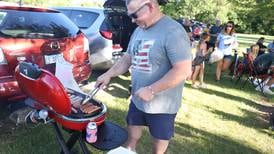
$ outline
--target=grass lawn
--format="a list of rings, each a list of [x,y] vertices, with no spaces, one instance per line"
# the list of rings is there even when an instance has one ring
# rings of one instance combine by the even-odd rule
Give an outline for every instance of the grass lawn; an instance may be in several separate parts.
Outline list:
[[[167,153],[172,154],[192,153],[211,154],[228,153],[226,154],[237,153],[268,153],[270,154],[274,152],[274,131],[269,129],[268,118],[268,113],[274,110],[274,96],[263,97],[259,92],[255,91],[251,84],[247,84],[243,90],[239,88],[243,81],[236,85],[230,81],[231,77],[225,73],[221,82],[217,84],[214,80],[215,65],[206,65],[205,81],[207,84],[207,89],[193,89],[188,82],[185,85],[182,101],[182,106],[177,115],[175,126],[175,136],[171,141]],[[15,126],[8,122],[4,123],[0,123],[0,153],[18,153],[22,154],[37,153],[59,153],[59,148],[53,130],[51,126],[42,124],[35,128],[28,129],[23,126]],[[107,116],[109,120],[118,124],[124,127],[126,126],[125,119],[127,112],[129,100],[129,95],[127,89],[131,78],[127,75],[124,75],[114,78],[106,91],[100,91],[95,97],[106,104],[108,108]],[[151,146],[150,137],[148,131],[144,129],[144,133],[137,148],[137,152],[141,154],[151,153]],[[94,149],[90,146],[90,150],[94,153],[104,153]],[[94,82],[97,76],[94,72],[90,82]],[[92,88],[92,83],[88,86],[82,88],[87,91]],[[5,112],[1,110],[0,115],[2,118]],[[74,151],[79,151],[76,147]]]

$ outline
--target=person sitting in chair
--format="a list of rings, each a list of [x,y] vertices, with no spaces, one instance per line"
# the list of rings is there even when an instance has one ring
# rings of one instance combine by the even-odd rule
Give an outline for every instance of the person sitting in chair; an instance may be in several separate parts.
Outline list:
[[[270,78],[267,82],[265,86],[263,88],[263,92],[267,94],[274,95],[274,92],[270,90],[270,88],[274,83],[274,54],[273,52],[269,53],[266,53],[261,55],[257,57],[258,52],[255,52],[258,50],[251,50],[250,55],[252,59],[254,59],[253,63],[258,75],[263,74],[269,74]]]
[[[259,45],[259,51],[257,56],[259,56],[263,54],[264,54],[267,49],[267,48],[264,44],[265,39],[266,38],[263,37],[259,38],[256,44]]]

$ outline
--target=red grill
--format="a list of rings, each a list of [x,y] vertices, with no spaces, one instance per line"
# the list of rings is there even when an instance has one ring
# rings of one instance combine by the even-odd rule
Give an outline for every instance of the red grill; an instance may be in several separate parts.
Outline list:
[[[15,76],[22,91],[30,98],[27,104],[37,110],[46,110],[48,113],[48,117],[52,122],[56,131],[58,140],[63,152],[68,153],[77,140],[84,144],[80,146],[84,152],[88,150],[85,146],[83,137],[85,134],[86,127],[89,122],[96,122],[97,128],[98,126],[97,142],[93,143],[92,145],[101,150],[109,150],[117,147],[124,143],[128,135],[127,134],[124,129],[110,122],[105,122],[107,108],[103,103],[92,98],[85,102],[87,104],[80,104],[89,97],[88,94],[79,93],[73,90],[64,88],[61,82],[51,73],[31,63],[22,62],[16,67]],[[71,132],[71,136],[66,144],[64,141],[63,136],[60,131],[58,125],[60,125]]]

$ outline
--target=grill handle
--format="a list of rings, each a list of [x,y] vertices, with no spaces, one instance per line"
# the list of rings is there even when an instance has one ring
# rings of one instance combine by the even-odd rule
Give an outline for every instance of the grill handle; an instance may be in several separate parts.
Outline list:
[[[98,85],[98,86],[87,94],[85,98],[81,103],[82,105],[87,103],[89,100],[93,98],[100,89],[100,85]]]

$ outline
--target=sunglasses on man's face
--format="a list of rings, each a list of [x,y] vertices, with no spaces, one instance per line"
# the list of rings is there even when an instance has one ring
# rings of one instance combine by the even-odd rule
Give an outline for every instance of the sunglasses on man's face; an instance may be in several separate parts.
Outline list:
[[[149,3],[150,2],[147,2],[142,5],[140,6],[142,7],[140,7],[134,12],[130,14],[128,14],[129,17],[133,19],[137,19],[138,17],[137,13]]]

